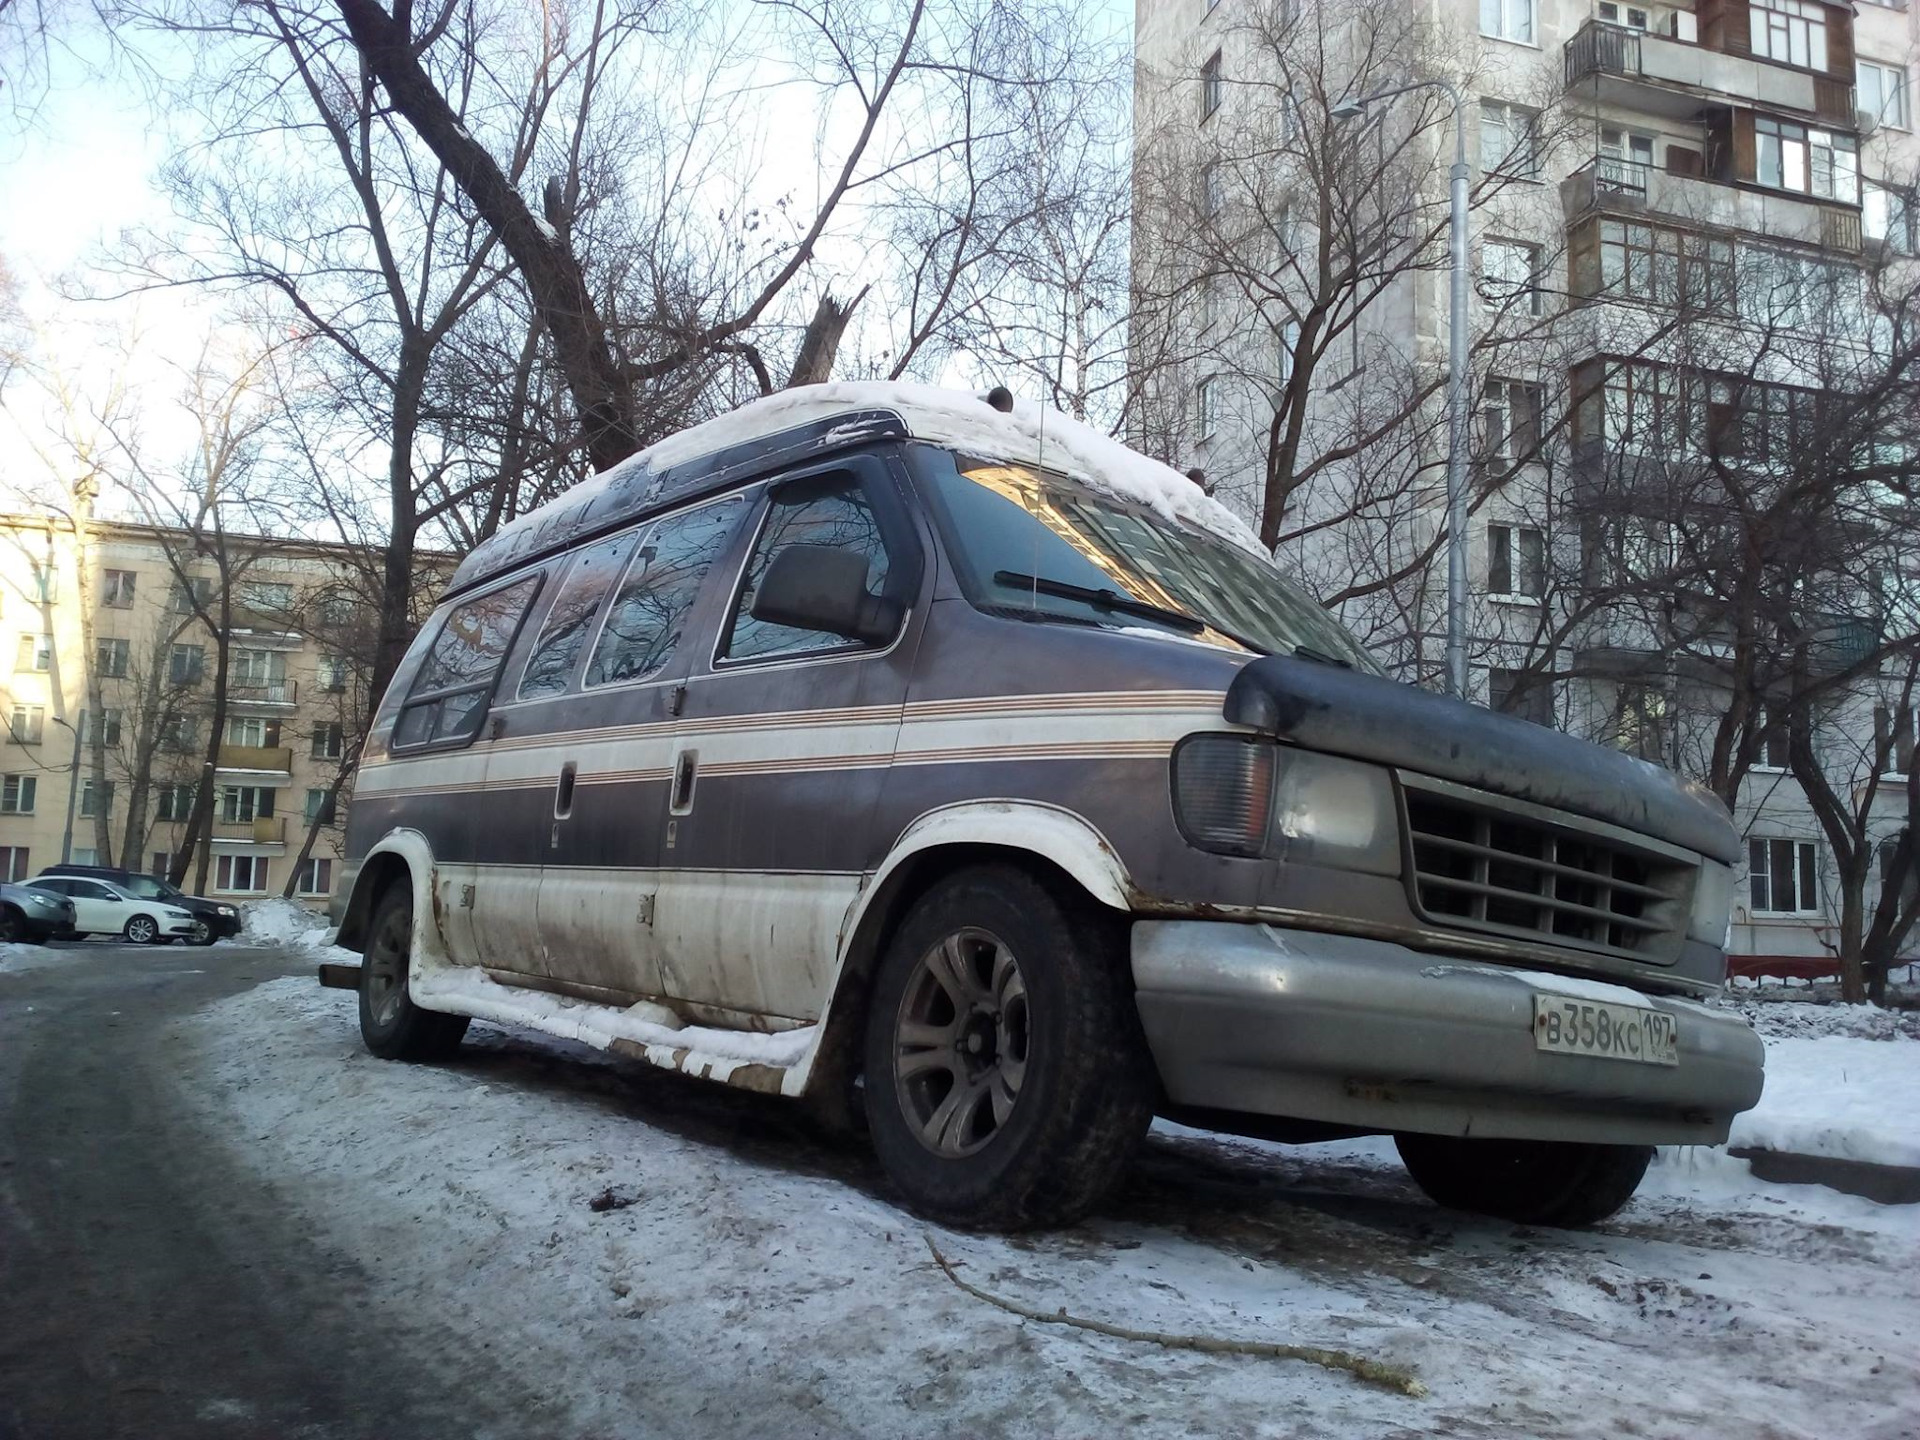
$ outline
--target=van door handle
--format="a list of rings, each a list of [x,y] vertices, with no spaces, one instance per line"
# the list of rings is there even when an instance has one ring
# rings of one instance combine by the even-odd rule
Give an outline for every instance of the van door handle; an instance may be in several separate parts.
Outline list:
[[[567,762],[563,766],[557,781],[554,806],[554,819],[559,820],[569,818],[573,801],[576,781],[576,762]]]
[[[670,795],[670,814],[678,816],[690,813],[693,801],[698,759],[698,751],[693,749],[684,749],[677,754]]]

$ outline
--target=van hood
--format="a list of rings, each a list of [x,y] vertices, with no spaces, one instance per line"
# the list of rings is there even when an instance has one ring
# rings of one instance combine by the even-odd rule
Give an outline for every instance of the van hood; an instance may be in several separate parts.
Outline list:
[[[1739,838],[1725,809],[1712,793],[1654,764],[1519,719],[1404,684],[1321,663],[1274,654],[1244,665],[1228,688],[1223,710],[1225,719],[1305,748],[1387,765],[1608,822],[1733,865],[1740,858]]]

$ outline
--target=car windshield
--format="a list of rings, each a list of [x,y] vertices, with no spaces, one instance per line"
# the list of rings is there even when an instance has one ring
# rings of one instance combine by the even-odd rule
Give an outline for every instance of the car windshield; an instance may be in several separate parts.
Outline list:
[[[993,613],[1184,635],[1214,643],[1319,660],[1378,674],[1379,666],[1325,610],[1260,557],[1211,534],[1116,500],[1065,476],[1005,463],[929,451],[922,473],[930,480],[948,542],[970,598]]]

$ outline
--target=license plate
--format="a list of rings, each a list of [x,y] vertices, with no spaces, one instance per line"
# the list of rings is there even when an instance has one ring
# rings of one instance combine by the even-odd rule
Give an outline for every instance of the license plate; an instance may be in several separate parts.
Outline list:
[[[1629,1005],[1581,1000],[1549,993],[1534,994],[1533,1032],[1537,1050],[1672,1066],[1678,1065],[1677,1028],[1674,1018],[1662,1011]]]

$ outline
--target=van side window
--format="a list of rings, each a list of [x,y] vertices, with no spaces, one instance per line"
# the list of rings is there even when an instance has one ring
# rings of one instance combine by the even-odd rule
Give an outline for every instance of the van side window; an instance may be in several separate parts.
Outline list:
[[[675,652],[707,571],[721,553],[744,511],[745,499],[735,496],[661,519],[644,535],[611,606],[582,683],[587,687],[643,679],[663,668]]]
[[[889,571],[889,557],[870,501],[853,476],[830,476],[822,483],[799,482],[776,491],[750,560],[741,592],[735,601],[721,660],[746,660],[781,654],[845,647],[851,643],[836,635],[799,629],[757,619],[750,614],[754,592],[775,556],[791,544],[823,545],[864,554],[868,563],[867,582],[869,593],[881,594]]]
[[[564,693],[591,631],[592,622],[633,548],[639,532],[630,532],[585,548],[575,558],[558,595],[549,610],[539,640],[528,663],[517,693],[524,700]]]
[[[478,731],[502,663],[541,579],[537,574],[455,606],[447,614],[410,689],[408,699],[396,722],[392,744],[396,748],[469,739]]]

